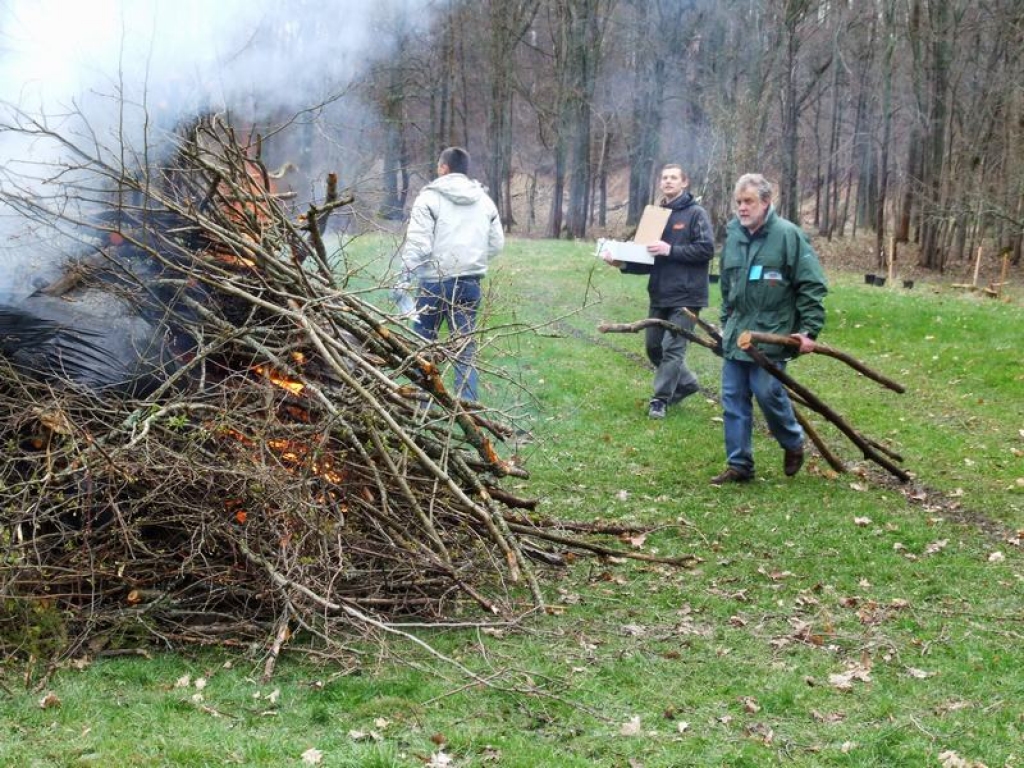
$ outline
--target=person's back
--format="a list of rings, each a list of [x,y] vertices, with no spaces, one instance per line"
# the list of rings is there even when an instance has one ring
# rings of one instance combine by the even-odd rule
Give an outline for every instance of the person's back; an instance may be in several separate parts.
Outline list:
[[[503,245],[503,234],[495,205],[480,184],[461,173],[450,172],[439,177],[424,187],[414,204],[403,258],[417,277],[439,279],[449,277],[486,274],[489,260],[500,251]]]
[[[436,339],[443,319],[447,324],[449,333],[458,343],[455,371],[456,396],[466,400],[477,401],[477,373],[473,363],[476,345],[473,336],[482,295],[480,282],[486,273],[489,261],[500,252],[504,244],[504,233],[496,206],[479,183],[468,178],[469,154],[461,148],[450,147],[442,152],[437,164],[438,178],[424,187],[414,202],[401,256],[406,271],[418,280],[414,330],[428,340]]]

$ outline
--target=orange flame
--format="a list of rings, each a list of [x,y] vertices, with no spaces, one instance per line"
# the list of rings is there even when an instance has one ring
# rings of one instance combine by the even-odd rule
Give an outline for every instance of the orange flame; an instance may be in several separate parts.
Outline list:
[[[286,375],[267,365],[257,365],[252,368],[255,372],[267,378],[274,384],[279,387],[288,391],[296,396],[301,395],[306,386],[303,383],[290,378]]]

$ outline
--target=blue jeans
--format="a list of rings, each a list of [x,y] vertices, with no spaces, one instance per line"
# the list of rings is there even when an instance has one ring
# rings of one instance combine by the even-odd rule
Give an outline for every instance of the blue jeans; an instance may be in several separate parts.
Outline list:
[[[442,321],[446,321],[450,339],[457,344],[454,384],[456,397],[471,401],[477,401],[477,387],[478,375],[473,363],[476,350],[474,331],[482,294],[480,276],[465,276],[442,279],[438,281],[424,280],[420,282],[416,304],[417,318],[413,325],[413,330],[424,338],[432,341],[437,339]]]
[[[792,404],[782,384],[756,363],[726,359],[723,363],[722,374],[722,399],[727,465],[747,473],[753,473],[754,467],[752,440],[753,419],[752,398],[756,398],[771,433],[785,450],[797,450],[803,447],[804,433],[794,414]],[[776,366],[784,370],[786,362],[775,362]]]

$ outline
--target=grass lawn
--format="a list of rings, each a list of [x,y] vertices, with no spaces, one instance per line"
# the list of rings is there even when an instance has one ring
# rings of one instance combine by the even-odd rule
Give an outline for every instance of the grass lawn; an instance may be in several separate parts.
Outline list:
[[[815,455],[795,479],[782,476],[782,453],[759,423],[755,439],[758,479],[750,485],[714,489],[707,480],[724,466],[716,357],[694,346],[689,357],[703,390],[657,423],[645,416],[651,378],[639,335],[597,333],[598,323],[634,321],[646,315],[645,279],[620,275],[594,259],[592,244],[512,240],[488,280],[481,399],[519,427],[522,438],[502,448],[526,466],[531,479],[505,482],[510,491],[541,499],[540,513],[567,520],[620,522],[649,527],[649,534],[616,544],[642,553],[700,558],[694,568],[580,557],[568,568],[540,570],[550,609],[513,625],[407,629],[488,682],[479,684],[412,644],[353,638],[350,659],[324,664],[297,654],[284,659],[269,685],[259,681],[263,652],[185,651],[99,659],[55,673],[43,691],[27,685],[24,659],[6,660],[0,693],[0,764],[16,766],[592,766],[1024,766],[1024,371],[1016,341],[1024,324],[1021,295],[998,301],[919,281],[913,290],[863,285],[862,275],[829,273],[828,321],[822,339],[908,386],[901,396],[884,389],[833,359],[813,356],[794,362],[788,370],[863,432],[901,454],[914,482],[901,484],[863,459],[835,429],[811,417],[850,471],[838,475]],[[368,291],[394,251],[394,241],[366,237],[352,246],[351,287]],[[453,618],[470,624],[486,621],[469,611]]]

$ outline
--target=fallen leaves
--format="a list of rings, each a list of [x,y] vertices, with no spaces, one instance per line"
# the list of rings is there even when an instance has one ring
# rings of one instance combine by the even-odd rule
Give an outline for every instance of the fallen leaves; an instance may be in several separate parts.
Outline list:
[[[630,534],[626,534],[620,537],[622,541],[637,549],[642,549],[644,546],[648,535],[645,531],[644,533]]]
[[[985,764],[979,761],[972,761],[963,758],[954,751],[950,750],[945,750],[938,755],[941,768],[988,768]]]
[[[927,679],[933,676],[935,673],[923,670],[913,667],[907,667],[906,671],[909,676],[916,679]]]
[[[933,555],[942,552],[948,545],[948,539],[940,539],[942,540],[937,540],[930,543],[925,547],[924,554],[927,555]]]
[[[833,724],[841,722],[846,719],[846,714],[842,712],[836,712],[822,713],[817,710],[811,710],[811,716],[815,721],[828,724]]]
[[[640,716],[633,716],[626,722],[622,724],[619,730],[619,736],[636,736],[640,734],[642,729],[641,720]]]
[[[382,737],[380,733],[374,730],[365,731],[358,729],[353,729],[348,731],[348,736],[351,740],[359,742],[362,741],[369,741],[378,742],[382,741]]]
[[[319,750],[315,748],[310,748],[301,754],[301,758],[303,765],[319,765],[323,759],[323,753]]]
[[[958,699],[945,702],[935,707],[935,713],[940,716],[942,716],[952,712],[956,712],[965,709],[974,708],[974,703],[967,701]]]
[[[856,662],[849,665],[843,672],[831,674],[828,678],[829,684],[838,690],[844,692],[848,692],[852,691],[854,682],[867,683],[871,683],[871,674],[870,665],[863,662]]]
[[[772,745],[774,738],[774,731],[767,723],[754,723],[749,725],[744,729],[747,736],[761,743],[766,746]]]
[[[761,707],[754,697],[746,696],[744,697],[740,697],[739,701],[744,711],[749,714],[754,714],[760,712]]]
[[[778,571],[780,570],[769,571],[762,566],[757,569],[758,573],[772,581],[777,582],[793,576],[795,575],[790,571]]]

